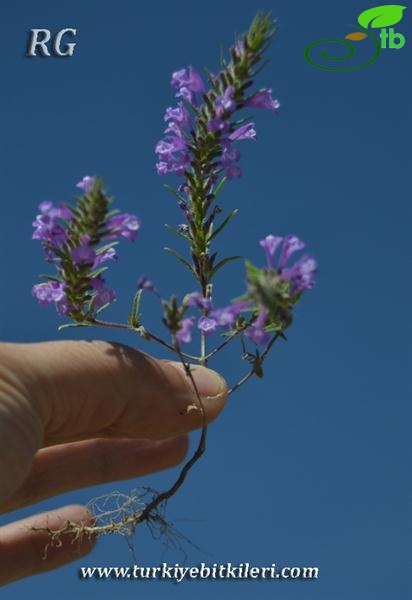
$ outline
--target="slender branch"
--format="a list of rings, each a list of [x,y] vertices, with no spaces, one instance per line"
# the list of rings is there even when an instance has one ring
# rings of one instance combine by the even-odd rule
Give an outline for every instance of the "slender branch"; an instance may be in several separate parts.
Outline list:
[[[206,360],[209,360],[211,358],[221,350],[241,333],[250,325],[253,320],[252,318],[251,320],[246,323],[242,328],[236,331],[229,336],[218,346],[212,351],[208,354],[205,356]]]
[[[255,374],[253,367],[245,376],[236,383],[233,387],[229,389],[228,394],[228,396],[231,395],[247,381]]]
[[[262,361],[263,363],[272,347],[279,337],[283,337],[281,332],[277,332],[271,339],[267,345],[261,356],[261,363]]]
[[[150,332],[145,329],[141,332],[137,329],[127,324],[118,323],[98,320],[96,319],[90,319],[88,322],[93,325],[110,328],[114,328],[126,330],[139,333],[143,338],[148,339],[157,343],[171,351],[176,353],[176,349],[170,344],[165,341],[154,334]],[[190,360],[199,361],[200,359],[199,357],[188,354],[181,352],[182,356]]]
[[[255,369],[253,366],[248,373],[241,379],[231,388],[230,388],[228,392],[228,396],[234,393],[238,389],[255,374]],[[276,341],[281,335],[278,331],[271,339],[268,343],[265,349],[260,357],[260,361],[262,364],[265,360],[273,345]]]

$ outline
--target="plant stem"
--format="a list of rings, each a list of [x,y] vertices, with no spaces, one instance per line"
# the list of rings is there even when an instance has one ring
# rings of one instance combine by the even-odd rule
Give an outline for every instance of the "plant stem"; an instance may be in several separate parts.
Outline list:
[[[238,389],[255,374],[255,370],[253,366],[248,373],[241,379],[231,388],[230,388],[228,392],[228,396],[231,395]],[[280,333],[276,333],[271,339],[268,343],[260,358],[261,363],[263,363],[273,345],[276,341],[281,335]]]
[[[173,485],[167,490],[157,495],[153,499],[145,508],[139,516],[135,524],[148,520],[153,519],[153,512],[162,502],[166,501],[177,492],[184,482],[189,472],[194,465],[201,457],[205,451],[206,447],[207,425],[205,419],[205,412],[202,400],[200,395],[189,364],[185,363],[184,356],[176,342],[175,343],[175,351],[179,356],[184,367],[187,375],[190,379],[194,389],[202,416],[202,427],[201,434],[197,448],[189,460],[184,465],[180,472],[178,477]],[[205,357],[200,356],[199,363],[206,362]]]
[[[145,329],[143,333],[141,333],[135,328],[127,324],[118,323],[94,319],[90,319],[87,323],[97,326],[127,330],[135,333],[138,332],[143,337],[152,341],[154,341],[162,346],[175,353],[176,353],[176,349],[170,344],[165,341],[154,334],[150,332]],[[195,356],[181,352],[179,353],[185,358],[199,362],[200,357]]]
[[[201,333],[200,346],[200,357],[199,362],[201,366],[206,366],[207,364],[206,351],[206,340],[205,335],[202,331]]]

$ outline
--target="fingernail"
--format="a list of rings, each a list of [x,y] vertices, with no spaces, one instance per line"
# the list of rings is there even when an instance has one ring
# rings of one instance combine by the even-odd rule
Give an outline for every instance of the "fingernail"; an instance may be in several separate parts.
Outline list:
[[[196,385],[199,394],[202,400],[212,400],[221,396],[227,392],[227,386],[226,382],[219,374],[212,370],[201,366],[190,365],[190,372]],[[186,372],[185,367],[180,363],[174,361],[169,363],[185,373],[186,377],[189,377]]]

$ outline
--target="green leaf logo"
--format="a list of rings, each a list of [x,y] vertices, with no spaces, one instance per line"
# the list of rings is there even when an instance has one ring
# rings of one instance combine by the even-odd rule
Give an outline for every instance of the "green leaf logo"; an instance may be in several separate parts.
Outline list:
[[[358,18],[358,22],[363,27],[367,29],[369,25],[373,28],[381,28],[393,25],[401,21],[403,14],[403,10],[407,7],[399,5],[382,5],[384,6],[375,7],[367,10],[361,13]]]

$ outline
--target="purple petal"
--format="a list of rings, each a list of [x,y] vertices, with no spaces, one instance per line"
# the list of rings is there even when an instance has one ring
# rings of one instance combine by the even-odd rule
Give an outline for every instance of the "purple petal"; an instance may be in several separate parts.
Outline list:
[[[180,327],[176,334],[176,339],[179,344],[184,343],[190,343],[192,339],[193,318],[187,318],[182,320]]]
[[[246,329],[245,334],[247,337],[257,344],[263,344],[267,343],[270,338],[269,334],[264,330],[269,312],[264,306],[261,306],[259,314],[257,318],[252,325],[251,325]]]
[[[236,103],[233,99],[233,95],[235,90],[233,86],[228,86],[225,91],[223,95],[217,97],[214,103],[215,110],[218,117],[222,117],[225,112],[229,113],[233,112],[236,108]]]
[[[95,180],[95,178],[90,176],[84,176],[83,179],[76,184],[76,187],[80,188],[86,195],[92,188],[94,184]]]
[[[188,111],[181,101],[176,108],[168,107],[165,114],[164,119],[166,122],[170,120],[177,122],[181,127],[186,128],[190,127],[190,115]]]
[[[284,240],[282,250],[279,261],[279,267],[283,268],[287,262],[289,258],[293,253],[302,249],[305,247],[305,243],[296,236],[292,235],[288,235]]]
[[[77,266],[86,265],[93,265],[95,261],[96,257],[96,253],[94,249],[89,244],[90,236],[86,235],[82,238],[80,245],[72,249],[71,254],[73,261]]]
[[[185,150],[187,146],[186,142],[180,137],[176,136],[169,136],[167,140],[160,140],[157,144],[155,148],[155,153],[161,155],[169,154],[183,150]]]
[[[237,316],[244,310],[246,310],[251,307],[251,303],[247,301],[237,303],[212,311],[211,315],[216,321],[218,325],[227,328],[231,327],[234,323]]]
[[[141,275],[143,276],[140,276],[137,282],[137,284],[138,290],[143,289],[145,289],[151,292],[156,293],[157,293],[157,291],[154,285],[151,280],[149,280],[145,275]]]
[[[233,133],[229,135],[229,140],[233,142],[233,141],[237,141],[245,139],[255,139],[256,135],[255,127],[254,123],[248,123],[243,125],[236,129]]]
[[[37,284],[33,286],[32,291],[33,296],[38,300],[41,305],[45,305],[49,304],[53,302],[57,303],[62,301],[66,299],[65,288],[65,284],[63,283],[52,281],[47,281],[49,282]]]
[[[217,322],[215,319],[206,317],[207,316],[203,316],[199,318],[198,323],[198,328],[207,336],[211,335],[215,333],[217,329]]]
[[[269,269],[274,269],[274,255],[277,248],[283,239],[282,237],[270,234],[265,238],[259,242],[264,249],[266,253],[267,261]]]
[[[223,132],[221,133],[228,131],[229,127],[229,123],[219,117],[217,117],[208,121],[206,125],[208,131],[213,132]]]
[[[318,272],[316,260],[312,256],[304,255],[291,267],[282,270],[282,278],[291,280],[291,292],[294,294],[305,289],[310,289],[314,287],[315,283],[315,276]]]
[[[136,215],[125,213],[123,214],[115,215],[108,220],[106,226],[109,232],[101,239],[112,239],[121,236],[132,242],[136,237],[141,225],[141,221]]]
[[[117,252],[116,252],[115,248],[109,248],[108,250],[96,256],[93,266],[95,267],[99,265],[107,260],[117,260],[118,258]]]
[[[185,296],[184,300],[184,304],[188,306],[195,307],[202,309],[210,310],[211,306],[212,306],[212,302],[210,298],[206,298],[201,295],[200,292],[193,292]]]
[[[272,98],[272,91],[273,90],[269,89],[258,92],[249,98],[244,104],[244,106],[249,107],[262,108],[272,110],[274,111],[280,108],[280,104],[278,100]]]
[[[232,179],[241,177],[242,172],[240,168],[237,166],[230,166],[225,169],[225,176],[230,180]]]

